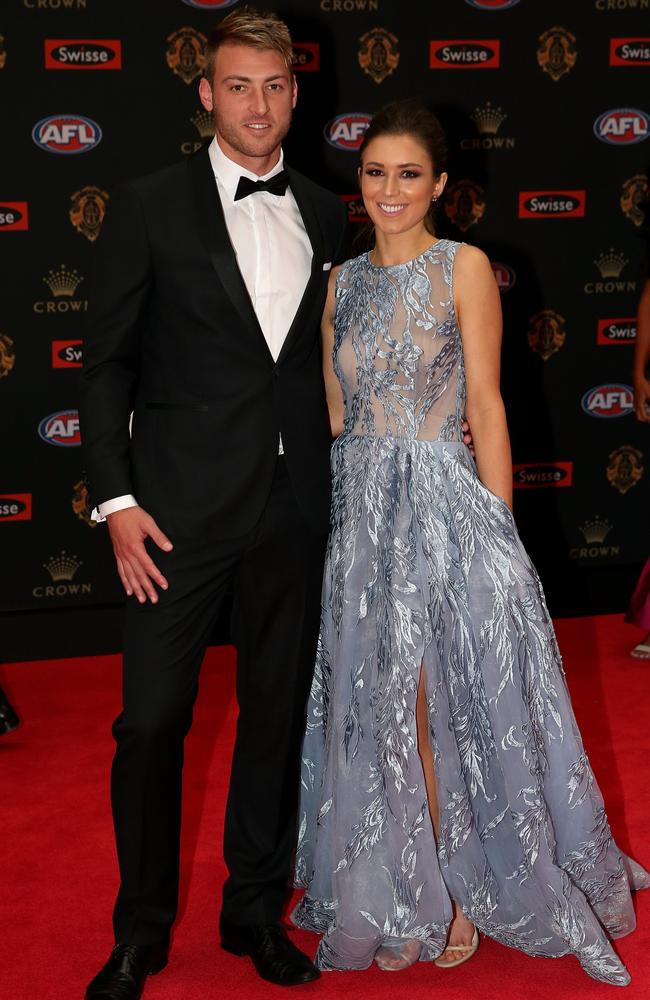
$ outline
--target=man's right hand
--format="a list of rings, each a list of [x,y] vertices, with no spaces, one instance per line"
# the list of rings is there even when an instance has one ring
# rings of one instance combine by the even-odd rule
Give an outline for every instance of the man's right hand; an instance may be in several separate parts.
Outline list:
[[[116,559],[118,572],[127,595],[135,595],[139,603],[145,603],[148,597],[153,604],[159,602],[154,583],[164,590],[168,590],[168,583],[148,554],[143,542],[148,536],[165,552],[171,551],[173,547],[171,542],[158,527],[153,518],[139,506],[119,510],[107,516],[107,523]]]

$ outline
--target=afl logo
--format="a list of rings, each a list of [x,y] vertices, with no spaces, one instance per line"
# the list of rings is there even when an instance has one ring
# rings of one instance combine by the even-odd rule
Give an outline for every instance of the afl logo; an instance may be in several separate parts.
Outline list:
[[[615,145],[627,145],[634,144],[644,141],[650,133],[650,116],[641,110],[628,108],[621,108],[606,111],[597,118],[594,124],[594,133],[601,141]]]
[[[491,265],[500,293],[504,293],[512,289],[516,282],[516,272],[509,266],[501,262],[496,262],[492,261]]]
[[[324,135],[328,143],[338,149],[348,151],[358,151],[362,143],[364,135],[371,121],[371,116],[364,113],[344,113],[335,117],[325,126]]]
[[[466,0],[466,3],[476,8],[483,10],[502,10],[510,8],[518,4],[521,0]]]
[[[633,400],[633,391],[631,387],[623,384],[603,384],[587,391],[583,396],[581,402],[582,408],[588,415],[599,418],[615,418],[625,416],[632,412],[634,407]]]
[[[213,11],[214,10],[225,9],[235,5],[239,0],[182,0],[185,4],[194,8]]]
[[[40,422],[38,432],[42,440],[50,444],[61,447],[73,447],[81,445],[81,439],[79,423],[79,415],[77,410],[64,410],[49,415]]]
[[[101,141],[102,131],[98,124],[86,117],[73,115],[52,115],[39,121],[32,130],[32,137],[37,146],[49,152],[59,154],[73,154],[84,153],[91,150]]]

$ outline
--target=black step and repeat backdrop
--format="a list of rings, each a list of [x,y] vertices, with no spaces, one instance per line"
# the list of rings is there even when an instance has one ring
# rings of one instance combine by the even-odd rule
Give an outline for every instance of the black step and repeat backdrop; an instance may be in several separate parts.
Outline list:
[[[257,4],[285,15],[294,36],[300,99],[286,153],[294,165],[339,194],[347,204],[352,233],[363,228],[364,215],[356,184],[357,150],[370,117],[383,104],[396,97],[419,96],[437,111],[451,136],[450,184],[441,212],[440,233],[477,244],[490,255],[502,294],[505,322],[503,383],[513,441],[516,515],[525,542],[541,571],[553,609],[566,613],[584,606],[579,596],[598,579],[600,608],[620,609],[626,599],[611,583],[646,556],[650,451],[647,428],[634,422],[630,386],[636,305],[645,274],[644,232],[650,146],[650,0],[302,0],[274,3]],[[118,182],[188,156],[210,137],[211,123],[196,97],[206,33],[238,0],[4,0],[0,14],[0,90],[3,108],[0,195],[0,393],[3,431],[0,473],[0,549],[3,565],[0,611],[107,604],[121,599],[105,528],[90,523],[76,406],[89,270],[111,195]]]

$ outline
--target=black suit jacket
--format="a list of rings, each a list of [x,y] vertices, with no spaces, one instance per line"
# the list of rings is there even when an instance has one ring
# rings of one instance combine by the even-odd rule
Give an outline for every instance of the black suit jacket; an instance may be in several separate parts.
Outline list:
[[[258,322],[230,242],[207,149],[203,149],[187,161],[125,185],[113,198],[97,247],[84,346],[85,359],[82,380],[81,425],[91,492],[96,503],[131,492],[169,535],[224,537],[245,533],[256,523],[269,494],[281,433],[290,477],[300,508],[316,530],[326,530],[329,514],[329,449],[331,440],[323,387],[319,329],[329,273],[322,265],[340,262],[345,236],[345,211],[339,199],[289,167],[290,183],[313,248],[312,273],[276,364]],[[127,429],[133,411],[132,439]]]

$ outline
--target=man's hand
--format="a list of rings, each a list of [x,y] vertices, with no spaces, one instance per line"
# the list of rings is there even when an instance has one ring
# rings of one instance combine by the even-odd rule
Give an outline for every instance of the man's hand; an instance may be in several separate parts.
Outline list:
[[[116,559],[118,572],[127,595],[135,595],[139,603],[145,603],[147,598],[154,604],[159,601],[154,582],[164,590],[168,590],[168,583],[148,554],[143,542],[148,536],[166,553],[174,547],[171,542],[158,527],[153,518],[138,505],[115,512],[107,516],[108,527]]]
[[[475,457],[475,451],[474,447],[473,440],[468,422],[465,420],[462,425],[463,435],[463,440],[464,444],[468,447],[472,455]]]
[[[634,407],[636,419],[642,422],[650,422],[650,381],[644,377],[635,379],[634,384]]]

